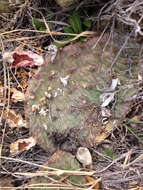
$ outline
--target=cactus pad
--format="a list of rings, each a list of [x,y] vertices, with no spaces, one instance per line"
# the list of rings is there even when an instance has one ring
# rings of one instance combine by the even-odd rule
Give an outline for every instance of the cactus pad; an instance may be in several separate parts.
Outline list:
[[[129,75],[125,75],[126,66],[124,58],[120,58],[111,73],[107,74],[105,79],[104,74],[110,66],[112,58],[111,51],[107,49],[102,55],[102,50],[107,38],[103,39],[103,41],[97,45],[96,49],[92,49],[92,47],[96,42],[98,38],[94,38],[85,43],[79,42],[73,45],[69,45],[59,52],[54,63],[46,63],[38,72],[30,82],[27,92],[27,98],[26,117],[27,115],[31,135],[35,137],[37,141],[44,149],[52,152],[56,151],[58,146],[64,150],[75,151],[78,146],[93,147],[96,143],[98,136],[102,134],[104,127],[102,124],[102,120],[100,106],[100,95],[103,92],[97,91],[96,84],[103,88],[109,86],[113,75],[120,79],[122,85],[127,84]],[[121,89],[117,95],[118,97],[115,109],[115,115],[120,117],[122,105],[121,103],[124,97],[131,96],[135,92],[134,88]],[[137,70],[134,70],[134,76],[136,76]]]

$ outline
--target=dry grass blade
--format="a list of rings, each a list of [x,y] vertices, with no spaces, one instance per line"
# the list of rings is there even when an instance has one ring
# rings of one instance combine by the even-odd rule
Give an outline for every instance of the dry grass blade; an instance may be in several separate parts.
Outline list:
[[[3,105],[4,103],[2,110],[2,112],[0,118],[0,124],[1,124],[3,117],[4,112],[6,105],[6,96],[8,96],[8,100],[7,109],[9,109],[10,92],[10,82],[9,75],[9,71],[7,67],[3,61],[2,65],[3,63],[4,77],[4,100]],[[4,141],[5,134],[6,128],[6,123],[5,121],[4,126],[2,133],[2,139],[0,143],[0,157],[2,156],[2,152]],[[3,41],[1,35],[0,38],[2,46],[2,50],[4,53],[4,46]],[[7,91],[7,86],[8,88],[8,94]],[[0,162],[1,164],[1,159]]]
[[[24,37],[19,38],[7,39],[6,39],[2,41],[7,42],[20,41],[25,40],[38,38],[42,38],[47,36],[47,37],[51,35],[54,36],[73,36],[74,38],[70,40],[65,41],[61,41],[54,39],[55,42],[61,44],[67,44],[80,38],[81,37],[91,37],[95,35],[97,35],[97,33],[95,32],[89,31],[85,31],[79,34],[68,33],[58,32],[49,32],[51,33],[44,31],[34,30],[30,30],[20,29],[19,30],[15,30],[6,32],[0,34],[2,36],[7,35],[11,33],[21,32],[25,32],[42,33],[43,35],[34,36]]]
[[[88,171],[90,172],[82,171],[77,171],[63,170],[57,169],[57,171],[40,171],[39,173],[39,171],[35,173],[30,173],[30,172],[28,173],[16,172],[12,174],[16,175],[30,177],[45,176],[56,176],[67,175],[71,176],[70,175],[80,176],[84,176],[88,175],[91,176],[95,174],[97,172],[93,171]],[[56,168],[52,168],[53,170]]]
[[[62,41],[56,40],[54,39],[55,42],[61,44],[67,44],[76,40],[80,38],[81,37],[91,37],[97,33],[95,32],[89,31],[85,31],[79,34],[75,34],[77,35],[72,39],[66,41]],[[67,33],[68,36],[70,33]]]
[[[143,154],[140,155],[134,160],[126,165],[125,168],[126,168],[134,164],[143,160]]]
[[[90,172],[82,171],[76,171],[62,170],[58,169],[45,166],[36,164],[34,163],[22,160],[9,157],[7,157],[1,156],[0,158],[2,159],[11,160],[17,162],[25,163],[31,165],[37,166],[37,167],[49,170],[51,171],[48,171],[45,172],[51,175],[56,175],[58,176],[63,174],[74,175],[89,175],[89,176],[94,174],[97,172],[93,171],[88,171]],[[39,176],[43,174],[43,173],[40,172],[36,173],[29,173],[31,172],[27,173],[17,172],[14,174],[28,176],[32,175]],[[54,170],[52,171],[50,170]]]
[[[124,161],[123,165],[123,169],[125,169],[127,165],[128,160],[129,160],[132,153],[132,150],[130,150],[127,154]]]

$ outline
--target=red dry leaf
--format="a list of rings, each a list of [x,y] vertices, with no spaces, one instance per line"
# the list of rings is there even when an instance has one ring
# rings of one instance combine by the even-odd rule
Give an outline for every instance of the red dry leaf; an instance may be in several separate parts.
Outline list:
[[[43,57],[37,54],[32,52],[33,51],[24,50],[20,48],[16,48],[15,51],[11,52],[4,52],[3,56],[3,60],[8,63],[11,64],[12,67],[25,67],[29,66],[31,67],[37,65],[35,66],[40,66],[44,64],[44,60]]]
[[[10,153],[13,155],[17,154],[25,150],[29,150],[31,147],[35,146],[36,142],[36,140],[32,137],[30,137],[26,139],[20,139],[15,142],[10,144]]]
[[[4,112],[3,119],[5,119],[6,123],[12,128],[19,127],[27,127],[25,120],[23,120],[22,116],[20,114],[16,114],[14,110],[8,110]]]

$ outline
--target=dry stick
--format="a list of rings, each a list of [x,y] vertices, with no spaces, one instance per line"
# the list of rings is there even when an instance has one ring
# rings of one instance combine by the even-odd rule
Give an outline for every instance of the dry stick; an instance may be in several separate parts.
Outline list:
[[[105,50],[110,41],[112,35],[112,31],[111,31],[107,40],[102,51],[104,53]],[[112,47],[112,46],[111,45],[111,47]]]
[[[11,20],[7,18],[2,15],[0,15],[1,18],[7,21],[9,21]]]
[[[104,12],[105,14],[108,10],[112,9],[111,8],[114,4],[114,0],[107,2],[100,10],[98,16],[100,18],[103,11],[106,7],[107,7],[107,8],[106,12]],[[98,25],[99,27],[99,22]],[[109,4],[110,4],[110,5],[109,6]]]
[[[51,32],[48,24],[44,16],[41,11],[37,10],[38,9],[30,8],[32,9],[39,13],[41,16],[45,25],[47,30],[46,31],[51,37],[53,39],[54,41],[54,39]]]
[[[130,25],[134,26],[135,31],[136,35],[138,33],[141,35],[143,35],[143,32],[142,32],[140,27],[139,24],[141,21],[143,17],[143,14],[142,16],[139,20],[138,23],[135,19],[127,18],[129,17],[122,18],[119,14],[117,15],[119,19],[120,20],[124,23],[128,25]],[[106,72],[105,74],[107,74],[110,70],[111,72],[111,70],[113,66],[117,60],[122,51],[130,38],[132,33],[133,33],[134,30],[132,30],[132,31],[126,39],[122,47],[118,52],[118,53],[114,59],[110,67]]]
[[[6,67],[7,71],[7,77],[8,81],[7,79],[8,87],[8,94],[7,92],[8,98],[7,99],[8,101],[6,109],[7,110],[6,115],[7,118],[9,111],[10,96],[10,80],[8,67]],[[0,147],[1,145],[0,150],[0,157],[2,154],[2,147],[4,143],[4,139],[6,128],[6,122],[5,120],[4,127],[4,128],[2,132],[2,141]],[[5,89],[7,88],[6,86]],[[6,100],[6,97],[5,98]]]
[[[42,18],[47,30],[46,31],[51,37],[52,38],[54,42],[61,44],[66,44],[70,42],[74,41],[79,38],[85,35],[86,36],[96,34],[96,32],[86,31],[83,32],[79,34],[74,34],[76,35],[73,39],[67,40],[63,42],[63,41],[56,40],[53,36],[53,33],[51,32],[49,27],[44,16],[43,15],[40,11],[36,10],[38,12],[39,12],[42,17]]]
[[[0,34],[1,36],[4,35],[9,34],[7,33],[21,32],[19,31],[24,32],[33,32],[42,33],[46,33],[46,34],[38,36],[25,37],[19,38],[9,39],[3,40],[4,42],[19,41],[30,39],[40,38],[45,37],[50,35],[50,34],[44,31],[34,30],[30,30],[18,29],[20,30],[16,30],[5,32]],[[67,41],[61,42],[63,41],[57,41],[57,40],[55,41],[62,44],[66,44],[75,40],[76,39],[77,39],[82,36],[86,37],[95,35],[98,33],[90,31],[86,31],[84,32],[83,32],[77,35],[78,34],[69,33],[55,32],[51,32],[52,35],[56,35],[61,36],[59,35],[70,36],[74,36],[76,37],[72,39]]]
[[[99,22],[101,21],[99,21],[103,10],[104,10],[107,5],[108,7],[108,4],[111,4],[113,7],[112,3],[113,5],[113,2],[109,2],[111,1],[108,2],[101,8],[97,18],[98,18],[97,25],[97,32],[99,29],[99,24],[100,26]],[[110,7],[110,6],[109,5],[109,7]],[[111,15],[111,17],[112,17],[112,16]],[[110,17],[110,19],[111,19],[111,18]]]
[[[8,98],[7,97],[8,100],[7,106],[7,110],[9,113],[9,108],[10,100],[10,79],[8,66],[7,68],[6,66],[7,70],[7,76],[8,90],[8,94],[7,92]],[[7,113],[7,114],[8,114],[8,113]]]
[[[101,177],[97,179],[96,178],[95,182],[93,182],[91,186],[85,190],[91,190],[92,188],[95,189],[95,185],[99,183],[100,181],[101,183],[102,178]]]
[[[0,125],[2,120],[2,119],[5,107],[6,101],[6,88],[7,84],[6,80],[7,82],[6,73],[6,67],[5,63],[3,63],[4,77],[4,88],[5,86],[4,91],[4,100],[3,104],[4,104],[0,118]],[[0,39],[2,46],[2,52],[4,52],[4,47],[1,35],[0,37]]]
[[[143,154],[140,155],[134,160],[125,166],[125,168],[126,168],[136,163],[137,162],[141,161],[142,159],[143,161]]]
[[[60,187],[64,187],[73,188],[73,186],[71,185],[65,184],[55,183],[57,184],[47,183],[38,183],[36,184],[32,184],[27,187],[34,187],[34,189],[37,185],[37,187],[40,186],[38,187],[43,186],[47,187],[46,186]]]
[[[48,36],[47,34],[43,35],[33,36],[28,37],[14,38],[3,40],[5,42],[9,42],[18,41],[29,40],[29,39],[42,38]]]
[[[24,91],[24,90],[22,86],[17,79],[13,72],[11,68],[10,67],[10,71],[17,84],[19,85],[22,91],[23,93]]]
[[[46,35],[50,35],[46,33],[48,32],[44,31],[37,30],[23,29],[15,29],[15,30],[3,32],[4,33],[0,33],[0,36],[2,36],[6,35],[10,33],[19,32],[29,32],[38,33],[42,33]],[[69,33],[57,32],[51,32],[52,35],[63,35],[68,36],[66,35],[75,36],[78,34]],[[96,33],[95,31],[94,33]]]
[[[92,149],[95,153],[107,160],[111,162],[112,160],[110,157],[106,156],[103,154],[93,149]]]
[[[48,20],[45,22],[54,24],[59,25],[70,27],[70,25],[64,22],[60,21],[50,21]],[[36,19],[39,21],[43,23],[43,20],[41,19]]]
[[[125,158],[123,165],[122,164],[123,169],[125,169],[127,165],[127,163],[131,156],[133,150],[131,150],[133,149],[129,150]]]
[[[143,17],[143,14],[142,16],[139,20],[138,23],[135,19],[127,18],[129,17],[122,18],[119,14],[117,15],[119,20],[120,20],[124,23],[128,25],[130,25],[134,26],[135,31],[136,35],[138,33],[141,35],[143,35],[143,32],[142,32],[140,27],[139,24],[141,21]],[[126,39],[122,47],[118,52],[118,53],[114,59],[110,67],[106,72],[107,74],[110,70],[111,72],[111,70],[113,66],[117,60],[122,51],[126,45],[132,34],[134,30],[132,30],[129,35]]]
[[[84,171],[77,171],[63,170],[49,167],[37,164],[27,161],[21,160],[22,159],[17,159],[10,157],[1,156],[0,158],[3,159],[10,160],[12,161],[25,163],[31,165],[45,169],[47,169],[51,171],[48,171],[47,172],[48,172],[52,175],[58,175],[67,174],[72,175],[70,174],[75,175],[92,175],[96,173],[95,171],[88,172]],[[24,172],[26,173],[15,172],[14,174],[17,174],[26,176],[35,175],[34,173],[28,173]],[[47,171],[43,171],[42,170],[42,174],[44,172],[46,172]],[[41,170],[39,173],[38,171],[39,175],[40,175]],[[53,170],[52,172],[51,170]]]
[[[112,62],[110,68],[108,69],[107,70],[105,73],[106,74],[111,71],[112,68],[116,62],[122,51],[125,47],[127,43],[130,38],[132,33],[134,32],[132,31],[127,37],[123,45],[118,52],[116,56]]]
[[[16,13],[13,18],[12,22],[10,24],[13,26],[16,22],[18,17],[19,19],[21,17],[20,21],[22,22],[23,21],[23,17],[21,16],[24,11],[25,8],[29,6],[27,5],[31,3],[30,2],[29,0],[24,0],[26,1],[22,4],[21,4],[20,8]]]
[[[9,189],[12,190],[10,189],[15,190],[21,189],[19,190],[30,189],[39,189],[37,190],[41,189],[45,189],[43,190],[48,189],[50,189],[48,190],[55,189],[53,190],[59,189],[59,186],[57,185],[53,185],[53,187],[51,187],[51,185],[52,184],[46,184],[49,185],[50,187],[46,186],[45,187],[41,187],[37,186],[38,187],[33,186],[25,185],[27,186],[13,187],[2,187],[2,189],[7,189],[5,190]],[[84,188],[76,187],[72,186],[74,187],[69,186],[65,185],[67,186],[61,185],[60,185],[60,189],[65,190],[63,189],[67,190],[67,188],[70,190],[87,190]]]
[[[111,31],[107,40],[102,51],[104,53],[105,50],[110,41],[111,40],[111,46],[110,51],[112,55],[113,42],[113,32],[113,31],[115,23],[115,19],[113,19],[113,23],[111,27]],[[111,55],[111,60],[112,58],[112,57]],[[102,55],[103,57],[103,54]],[[111,39],[111,38],[112,38],[112,39]]]
[[[136,7],[143,4],[142,0],[140,3],[138,0],[134,2],[133,1],[132,5],[133,6],[129,5],[129,9],[128,7],[124,12],[126,12],[126,13],[130,11],[131,11],[131,14],[135,9]],[[136,3],[137,3],[137,4],[136,5]]]
[[[3,159],[12,161],[17,162],[19,162],[31,165],[41,168],[54,170],[56,171],[59,169],[53,169],[55,168],[48,167],[41,165],[37,164],[27,161],[25,161],[23,160],[10,157],[1,156],[0,158]]]
[[[0,125],[3,117],[3,116],[5,108],[6,102],[6,97],[7,93],[6,95],[7,89],[7,85],[6,70],[6,66],[4,62],[1,64],[3,64],[4,76],[4,100],[3,105],[4,103],[2,110],[2,112],[0,118]],[[4,128],[2,132],[2,139],[0,145],[0,165],[1,163],[2,149],[4,142],[4,138],[6,126],[6,122],[4,122]],[[0,38],[2,46],[2,52],[4,52],[4,47],[1,35]]]
[[[29,172],[13,172],[14,175],[16,175],[28,177],[32,177],[47,176],[56,176],[67,175],[71,176],[69,175],[80,176],[85,176],[89,175],[90,176],[95,174],[97,172],[93,171],[95,172],[91,172],[79,171],[66,170],[57,169],[57,171],[39,171],[35,173]]]
[[[101,173],[105,171],[109,168],[114,164],[118,162],[120,160],[127,156],[128,152],[123,154],[119,157],[121,158],[118,158],[112,161],[112,163],[111,163],[106,167],[99,171],[97,171],[95,175]]]
[[[118,16],[119,20],[120,20],[124,23],[128,25],[134,26],[136,36],[138,32],[140,35],[143,35],[143,31],[142,33],[141,28],[139,25],[139,21],[138,23],[135,19],[127,18],[123,17],[123,19],[119,14]]]
[[[108,27],[110,22],[108,22],[108,23],[104,29],[102,33],[95,44],[92,48],[92,49],[96,48],[97,45],[102,38]]]

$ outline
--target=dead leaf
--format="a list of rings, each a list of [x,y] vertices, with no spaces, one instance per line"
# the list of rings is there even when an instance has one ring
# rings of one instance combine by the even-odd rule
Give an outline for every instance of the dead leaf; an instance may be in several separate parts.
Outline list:
[[[114,122],[108,122],[105,126],[104,131],[100,134],[102,135],[97,136],[95,139],[97,144],[101,143],[103,141],[110,135],[112,130],[113,130],[113,126],[115,125]]]
[[[31,77],[32,79],[32,75],[33,76],[35,72],[34,69],[30,69],[30,72],[27,72],[25,68],[19,68],[16,73],[16,77],[19,79],[20,82],[21,83],[16,86],[18,87],[16,88],[21,89],[21,85],[24,90],[27,88],[28,84],[28,81]]]
[[[51,44],[51,45],[48,46],[48,49],[46,57],[50,54],[50,62],[53,63],[56,57],[58,51],[57,46]]]
[[[4,118],[6,122],[11,128],[20,127],[27,127],[26,122],[22,117],[20,114],[16,114],[14,110],[10,110],[10,109],[6,111],[5,111],[3,116],[3,120]]]
[[[24,150],[28,150],[34,146],[36,145],[36,140],[32,137],[30,137],[26,139],[20,139],[15,142],[10,144],[10,153],[13,155],[17,154],[24,151]]]
[[[12,96],[11,95],[11,100],[14,102],[23,102],[25,98],[24,92],[23,94],[21,91],[20,91],[14,88],[11,88]]]
[[[115,93],[113,92],[111,93],[103,93],[100,97],[103,102],[101,106],[101,107],[105,107],[109,105],[110,103],[114,101],[114,99]]]
[[[0,106],[3,106],[4,94],[4,88],[1,84],[0,86]]]
[[[87,181],[90,183],[95,184],[92,188],[93,189],[99,190],[100,184],[99,183],[101,180],[101,178],[97,179],[92,178],[94,177],[86,176]]]
[[[138,74],[138,81],[142,81],[143,79],[143,75],[140,71]]]
[[[67,86],[69,78],[69,75],[67,75],[67,76],[63,78],[61,77],[60,76],[60,80],[64,87]]]
[[[136,116],[135,116],[131,118],[131,120],[136,121],[140,121],[138,117]]]
[[[99,89],[97,85],[97,89],[100,91],[102,91],[105,93],[101,94],[101,96],[100,97],[103,103],[102,103],[101,107],[105,107],[109,105],[111,101],[112,103],[114,100],[115,92],[114,92],[117,86],[120,85],[120,82],[118,78],[116,79],[112,79],[112,83],[110,87],[109,88]]]
[[[97,86],[97,90],[104,92],[113,92],[116,88],[119,84],[120,86],[120,81],[117,77],[117,79],[112,79],[112,82],[110,87],[105,88],[101,89]]]
[[[104,107],[102,107],[101,110],[102,117],[110,118],[112,114],[111,113],[111,109]]]

